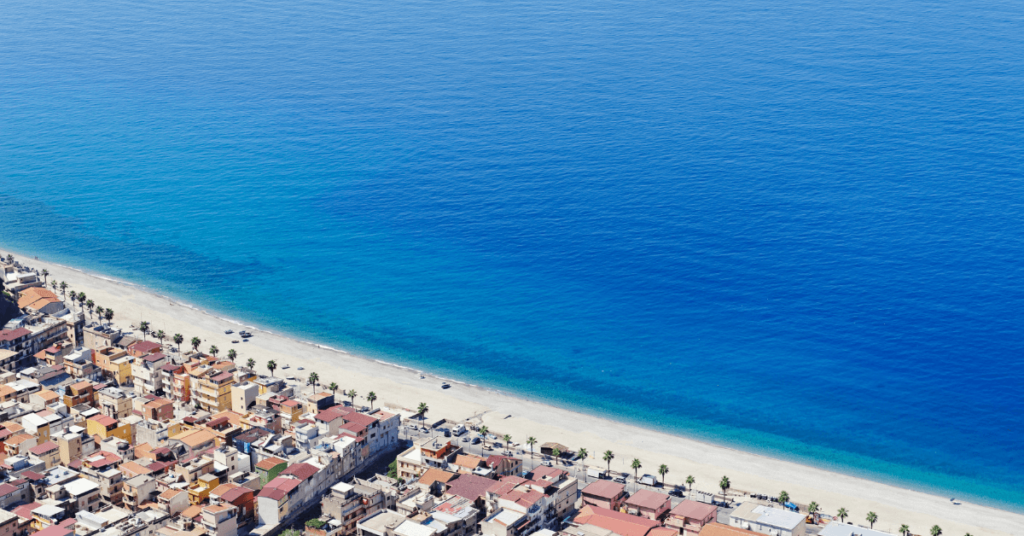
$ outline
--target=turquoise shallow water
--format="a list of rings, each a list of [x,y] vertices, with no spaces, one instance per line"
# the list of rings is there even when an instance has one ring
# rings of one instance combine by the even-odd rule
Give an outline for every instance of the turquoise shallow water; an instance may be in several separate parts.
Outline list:
[[[1022,288],[1024,18],[1013,2],[854,1],[843,3],[718,1],[695,3],[598,1],[582,5],[557,2],[292,2],[4,2],[0,13],[0,242],[12,248],[126,279],[264,327],[587,411],[920,489],[1024,510]]]

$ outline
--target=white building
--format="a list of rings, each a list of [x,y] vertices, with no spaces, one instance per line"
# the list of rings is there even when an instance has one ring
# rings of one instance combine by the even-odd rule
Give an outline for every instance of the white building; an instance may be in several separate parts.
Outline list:
[[[804,514],[774,508],[750,502],[742,504],[733,511],[730,518],[730,525],[772,536],[804,536],[806,529],[806,519]]]

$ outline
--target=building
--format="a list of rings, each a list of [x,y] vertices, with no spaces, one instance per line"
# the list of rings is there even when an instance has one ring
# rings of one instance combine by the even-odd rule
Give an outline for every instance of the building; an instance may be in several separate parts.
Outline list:
[[[103,346],[95,349],[93,354],[96,366],[100,368],[104,377],[112,381],[117,385],[124,385],[132,382],[132,361],[125,351],[121,349],[109,346]]]
[[[99,391],[96,395],[97,408],[101,414],[117,420],[125,419],[132,414],[132,404],[131,400],[123,390],[115,387],[108,387]]]
[[[299,502],[296,498],[301,481],[297,479],[284,477],[278,477],[265,484],[256,498],[258,503],[257,510],[260,524],[274,526],[283,522],[293,511],[293,506],[297,508]]]
[[[583,506],[588,505],[610,510],[619,510],[620,506],[627,500],[628,496],[625,490],[626,485],[607,480],[597,480],[584,487],[581,493]]]
[[[63,402],[69,408],[83,404],[90,406],[95,406],[95,396],[94,387],[92,383],[88,381],[81,381],[65,387]]]
[[[87,433],[94,436],[98,436],[102,439],[106,439],[112,437],[116,437],[125,441],[130,444],[133,440],[132,431],[130,424],[122,423],[114,418],[103,415],[98,415],[86,419]]]
[[[139,396],[154,395],[163,395],[164,389],[162,367],[168,362],[167,357],[161,353],[148,353],[141,356],[137,356],[131,366],[135,393]],[[138,342],[131,347],[135,348],[144,345],[151,345],[156,343]],[[130,348],[129,355],[133,355]]]
[[[592,506],[585,505],[572,522],[577,525],[593,525],[613,532],[621,536],[646,536],[653,529],[660,526],[658,522],[642,517],[636,516]]]
[[[819,532],[819,536],[892,536],[891,534],[876,530],[843,523],[834,521],[827,525]]]
[[[368,516],[357,523],[357,536],[396,536],[396,529],[408,520],[406,516],[393,510],[387,510]]]
[[[713,522],[705,525],[699,533],[699,536],[757,536],[759,533],[724,524]]]
[[[217,505],[207,505],[202,508],[202,527],[205,529],[208,536],[236,536],[238,526],[237,519],[238,508],[230,504],[219,504]]]
[[[357,524],[361,519],[379,512],[394,508],[396,500],[396,494],[387,490],[362,483],[357,479],[353,484],[339,483],[330,488],[330,493],[324,496],[321,502],[322,520],[326,522],[331,519],[339,521],[338,527],[331,535],[338,534],[342,536],[350,536],[356,534]]]
[[[198,385],[194,385],[191,393],[193,401],[198,408],[215,413],[231,409],[231,387],[235,382],[233,374],[229,371],[220,372],[216,369],[210,368],[206,374],[198,377]]]
[[[66,309],[63,303],[54,292],[41,287],[32,287],[21,291],[18,303],[18,307],[27,311],[52,315],[56,315],[62,312]]]
[[[706,524],[716,522],[718,506],[685,499],[670,511],[665,521],[665,525],[679,529],[681,536],[696,536]]]
[[[244,383],[231,385],[231,409],[234,411],[243,415],[248,412],[250,407],[256,403],[256,398],[259,393],[259,387],[254,383],[246,382]]]
[[[731,514],[730,521],[731,526],[773,536],[804,536],[806,529],[806,519],[803,514],[761,505],[751,502],[746,502],[737,507]]]
[[[445,468],[457,456],[459,449],[452,446],[450,441],[437,438],[423,438],[415,441],[413,447],[399,454],[396,459],[399,478],[408,481],[416,480],[430,468]]]
[[[640,489],[625,501],[625,508],[627,513],[644,517],[654,520],[659,521],[663,520],[671,508],[671,499],[669,495],[659,493],[644,489]]]

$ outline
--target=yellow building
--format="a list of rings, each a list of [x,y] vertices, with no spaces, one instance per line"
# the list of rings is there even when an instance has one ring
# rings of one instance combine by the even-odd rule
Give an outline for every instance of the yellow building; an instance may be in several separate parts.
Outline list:
[[[107,347],[93,352],[95,364],[103,371],[104,375],[115,380],[121,385],[133,382],[131,366],[132,362],[126,351],[112,347]]]
[[[220,372],[215,369],[211,369],[204,376],[199,379],[198,388],[193,387],[192,398],[199,408],[214,413],[231,409],[231,387],[235,382],[232,372]]]
[[[131,445],[132,440],[131,425],[126,423],[122,424],[109,416],[101,415],[90,417],[86,422],[88,435],[97,435],[103,439],[111,437],[117,437],[126,441]]]
[[[212,474],[206,474],[199,477],[190,485],[188,490],[190,503],[193,505],[201,504],[207,500],[211,491],[219,485],[219,478]]]

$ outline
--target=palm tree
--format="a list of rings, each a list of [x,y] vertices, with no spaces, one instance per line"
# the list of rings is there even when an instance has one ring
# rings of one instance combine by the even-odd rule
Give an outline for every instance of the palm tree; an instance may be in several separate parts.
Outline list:
[[[274,375],[274,371],[277,367],[277,363],[273,360],[271,360],[267,362],[266,366],[271,373],[272,377]]]
[[[43,269],[41,272],[41,276],[42,274],[44,278],[44,287],[47,283],[47,279],[50,274],[47,269]]]
[[[503,436],[503,440],[505,444],[506,453],[511,447],[512,438],[510,434],[506,434]]]
[[[784,505],[787,501],[788,503],[790,498],[788,494],[785,490],[784,490],[782,491],[781,491],[778,497],[780,503]]]
[[[249,369],[254,369],[256,364],[255,360],[252,358],[248,358],[246,364]]]
[[[190,340],[194,352],[198,351],[198,347],[199,347],[202,341],[199,337],[194,337]]]
[[[560,449],[556,447],[552,449],[552,455],[555,459],[556,461],[561,457],[562,453]]]
[[[65,282],[61,281],[59,285],[62,295],[65,299],[66,301],[66,289],[68,288],[68,284]]]
[[[429,410],[427,403],[421,402],[418,406],[417,411],[417,415],[419,415],[421,419],[425,419],[425,415]]]
[[[586,483],[586,460],[588,453],[587,449],[582,447],[578,450],[577,455],[580,459],[584,474],[584,480]]]
[[[487,442],[487,435],[489,431],[489,428],[485,425],[486,426],[481,426],[478,431],[478,432],[483,438],[483,444],[486,448]]]
[[[87,297],[85,293],[81,291],[78,295],[78,299],[80,307],[84,312],[84,308]]]
[[[160,340],[162,346],[164,340],[166,337],[166,333],[162,330],[158,330],[154,335],[158,340]]]
[[[872,511],[867,514],[866,519],[869,523],[871,528],[873,529],[873,524],[877,521],[878,517],[876,513]]]
[[[695,483],[695,479],[692,475],[688,475],[685,481],[687,487],[688,497],[689,497],[691,491],[694,483]]]
[[[942,528],[937,525],[933,525],[933,527],[931,527],[930,532],[931,536],[940,536],[942,533]]]
[[[610,472],[610,463],[614,457],[614,453],[610,450],[606,450],[603,455],[603,460],[606,461],[607,467],[607,472],[611,473]]]
[[[12,263],[14,262],[14,258],[12,254],[8,254],[7,257],[7,261],[8,263]]]
[[[669,473],[669,468],[666,464],[662,464],[659,467],[658,472],[660,475],[662,480],[662,484],[664,487],[665,479],[665,474]]]
[[[95,302],[93,300],[89,299],[86,303],[85,305],[89,311],[90,318],[91,318],[94,306],[95,306]]]
[[[357,391],[353,389],[349,389],[347,395],[351,400],[351,404],[354,408],[354,401],[357,396]]]
[[[720,487],[724,496],[725,496],[726,490],[730,488],[731,484],[730,480],[727,476],[723,476],[719,483],[719,487]]]
[[[49,284],[55,293],[57,291],[59,287],[59,284],[56,280],[52,282]]]
[[[529,445],[531,452],[531,458],[533,457],[534,453],[534,446],[537,442],[536,438],[532,436],[530,436],[527,440],[527,444]]]
[[[209,349],[209,353],[215,357],[216,359],[216,357],[219,352],[219,348],[215,345],[211,345]]]
[[[819,504],[813,501],[808,505],[808,513],[812,515],[816,524],[818,521],[818,517],[817,513],[819,509]]]
[[[908,536],[910,530],[908,525],[906,524],[902,524],[899,529],[901,536]]]
[[[635,484],[638,486],[638,470],[643,466],[638,458],[634,458],[631,463],[630,467],[633,469],[635,474],[634,477]]]
[[[316,391],[319,380],[319,376],[317,372],[312,372],[309,376],[309,383],[313,384],[314,390],[314,394]]]
[[[149,331],[149,322],[147,321],[141,321],[139,327],[139,329],[142,333],[144,337],[144,341],[146,336]]]
[[[338,384],[334,382],[331,382],[328,387],[332,392],[334,394],[336,394],[336,392],[339,388]]]
[[[234,349],[230,349],[227,353],[227,357],[230,361],[234,362],[237,357],[237,353]]]
[[[369,402],[371,411],[373,410],[373,404],[377,398],[377,395],[372,391],[370,392],[369,392],[366,398]]]
[[[107,321],[109,325],[114,317],[115,314],[113,310],[109,308],[107,308],[104,313],[104,317]]]
[[[173,335],[172,340],[176,345],[178,351],[180,354],[180,345],[184,340],[183,334],[177,333]]]
[[[70,299],[70,303],[69,310],[73,311],[75,304],[77,300],[77,292],[72,289],[69,291],[71,295]],[[65,295],[65,300],[67,299]]]

